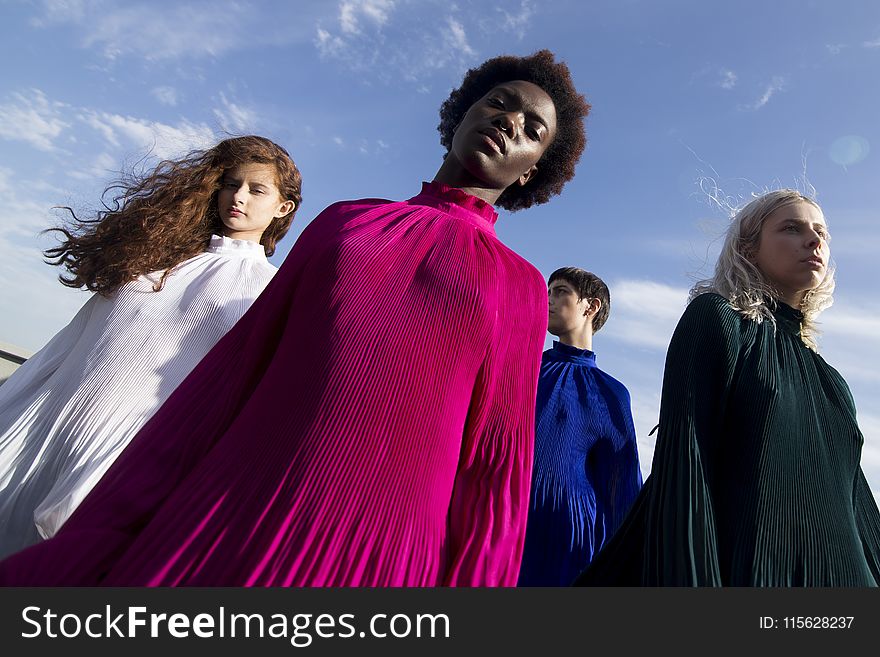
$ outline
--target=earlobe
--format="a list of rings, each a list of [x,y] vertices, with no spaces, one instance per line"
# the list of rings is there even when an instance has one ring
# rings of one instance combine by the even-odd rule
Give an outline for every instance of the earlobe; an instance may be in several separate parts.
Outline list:
[[[526,172],[519,177],[518,182],[519,186],[524,186],[535,174],[537,171],[537,165],[533,165]]]
[[[288,200],[280,205],[278,214],[276,214],[276,218],[282,217],[288,215],[296,209],[296,204],[293,200]]]

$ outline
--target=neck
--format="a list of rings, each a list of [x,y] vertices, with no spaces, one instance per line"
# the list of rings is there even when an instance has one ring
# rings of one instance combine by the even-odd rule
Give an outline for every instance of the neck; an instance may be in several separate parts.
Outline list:
[[[488,188],[484,182],[480,181],[466,171],[460,164],[455,161],[453,154],[449,153],[432,181],[458,188],[467,193],[483,200],[490,204],[494,205],[504,190]]]
[[[262,231],[237,231],[224,227],[222,234],[231,239],[248,241],[256,243],[259,243],[262,236]]]
[[[563,344],[584,350],[588,350],[592,351],[592,342],[593,334],[591,327],[587,326],[580,330],[557,334],[559,341]]]
[[[806,293],[802,291],[789,291],[777,290],[777,300],[782,302],[795,309],[801,309],[801,304]]]

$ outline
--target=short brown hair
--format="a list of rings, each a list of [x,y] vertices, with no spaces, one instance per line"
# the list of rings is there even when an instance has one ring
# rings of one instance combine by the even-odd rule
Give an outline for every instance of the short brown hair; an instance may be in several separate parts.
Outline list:
[[[555,280],[562,280],[573,286],[578,294],[578,300],[589,298],[596,298],[600,300],[601,305],[592,322],[592,328],[594,333],[599,331],[605,323],[610,313],[610,292],[603,280],[591,272],[575,267],[564,267],[553,272],[549,278],[548,285],[552,284]]]

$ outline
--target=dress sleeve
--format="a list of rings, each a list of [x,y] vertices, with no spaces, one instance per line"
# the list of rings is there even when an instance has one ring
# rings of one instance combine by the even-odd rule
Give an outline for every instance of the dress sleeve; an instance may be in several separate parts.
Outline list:
[[[609,409],[611,423],[609,439],[600,441],[589,453],[590,476],[596,496],[596,516],[593,553],[598,552],[604,543],[616,532],[636,498],[642,485],[634,423],[632,417],[629,393],[623,387],[614,400],[616,408]]]
[[[450,586],[515,586],[520,569],[528,509],[534,444],[536,393],[547,314],[547,300],[540,274],[535,270],[536,280],[518,306],[517,317],[500,317],[497,334],[477,377],[466,424],[448,517],[447,567],[442,584]]]
[[[854,508],[856,524],[862,543],[866,560],[876,583],[880,587],[880,513],[873,495],[861,468],[859,466],[854,487]]]
[[[94,294],[80,309],[69,323],[54,336],[36,353],[24,362],[0,387],[0,416],[8,413],[18,415],[25,408],[14,409],[17,402],[32,403],[34,394],[51,378],[86,330],[93,311],[102,298]]]
[[[143,427],[52,539],[32,546],[0,563],[0,585],[15,585],[19,582],[59,585],[94,585],[100,582],[115,555],[123,553],[170,495],[212,449],[241,411],[274,357],[285,326],[292,312],[292,305],[302,268],[312,255],[315,240],[321,240],[320,223],[317,228],[307,227],[287,257],[283,266],[245,314],[202,360]],[[59,559],[53,556],[64,552],[67,544],[74,546],[69,554],[83,555],[83,559]]]
[[[720,295],[706,294],[698,297],[689,304],[672,337],[667,355],[661,398],[660,423],[651,474],[622,526],[576,583],[582,585],[721,586],[711,482],[717,444],[743,339],[742,319]]]

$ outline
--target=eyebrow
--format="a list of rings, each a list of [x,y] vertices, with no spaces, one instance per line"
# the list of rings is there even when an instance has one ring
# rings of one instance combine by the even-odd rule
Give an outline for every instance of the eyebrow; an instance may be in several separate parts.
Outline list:
[[[788,221],[804,224],[808,224],[812,226],[821,226],[827,230],[827,224],[820,222],[814,222],[805,217],[797,215],[789,216],[778,221],[781,223],[790,222]]]
[[[815,229],[815,228],[819,227],[824,231],[826,235],[830,237],[831,234],[827,224],[818,222],[813,222],[806,218],[796,215],[784,218],[778,222],[783,225],[790,221],[798,224],[805,224]]]
[[[532,106],[528,105],[520,92],[504,85],[498,85],[495,89],[504,93],[509,96],[516,97],[524,108],[526,114],[531,118],[539,122],[549,131],[549,126],[542,116],[535,112]]]
[[[241,178],[229,175],[230,174],[224,174],[222,178],[222,182],[227,183],[227,182],[240,184],[244,181]],[[268,188],[269,184],[255,181],[249,184],[249,187],[253,187]]]

